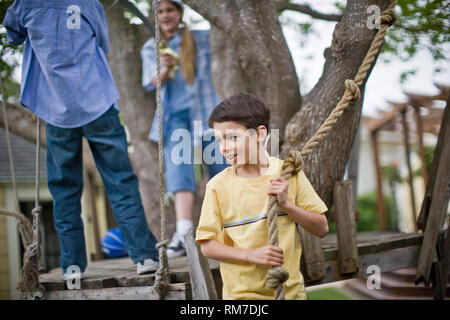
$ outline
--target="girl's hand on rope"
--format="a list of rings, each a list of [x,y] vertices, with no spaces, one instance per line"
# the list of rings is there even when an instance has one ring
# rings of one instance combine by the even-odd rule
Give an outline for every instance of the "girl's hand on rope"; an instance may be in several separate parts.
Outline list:
[[[288,182],[284,179],[282,177],[278,177],[275,179],[271,179],[270,181],[270,185],[268,190],[268,194],[271,195],[275,195],[277,196],[277,200],[278,206],[282,209],[284,209],[289,204],[288,199]]]
[[[266,246],[261,248],[253,249],[248,249],[247,258],[246,260],[249,262],[260,265],[266,265],[274,267],[282,266],[284,262],[283,261],[283,249],[279,247],[275,246]]]

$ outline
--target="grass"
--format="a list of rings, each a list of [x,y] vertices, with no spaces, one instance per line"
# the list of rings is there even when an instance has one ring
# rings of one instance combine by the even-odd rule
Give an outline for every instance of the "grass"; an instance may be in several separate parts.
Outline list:
[[[307,292],[308,300],[352,300],[352,298],[343,293],[341,290],[334,288],[324,288],[322,289],[318,289]]]

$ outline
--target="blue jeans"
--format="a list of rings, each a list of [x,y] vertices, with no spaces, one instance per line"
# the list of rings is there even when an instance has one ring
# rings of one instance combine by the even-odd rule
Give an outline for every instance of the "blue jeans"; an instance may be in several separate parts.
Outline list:
[[[82,152],[82,136],[87,139],[97,168],[102,178],[116,221],[125,240],[128,252],[134,263],[150,258],[158,260],[158,253],[155,247],[157,240],[148,228],[138,188],[138,180],[133,171],[128,155],[126,137],[124,129],[120,123],[117,110],[111,107],[107,112],[93,122],[78,128],[62,128],[47,124],[46,128],[47,146],[47,164],[48,186],[54,200],[54,222],[61,248],[60,263],[64,272],[70,265],[78,265],[83,272],[87,266],[86,252],[80,201],[83,188]]]
[[[194,159],[192,145],[193,142],[189,109],[186,109],[171,115],[168,125],[167,137],[164,140],[164,155],[165,173],[166,191],[173,193],[180,191],[190,191],[195,193],[196,187],[193,163]],[[217,144],[213,135],[210,140],[206,139],[202,139],[202,155],[207,147],[213,150],[212,155],[215,159],[215,151],[218,152],[217,157],[219,161],[210,163],[206,163],[205,159],[203,159],[210,179],[227,167],[229,166],[226,160],[220,153],[219,149],[214,150],[213,144]],[[190,155],[183,155],[184,152],[190,152]],[[183,149],[181,146],[184,141]]]

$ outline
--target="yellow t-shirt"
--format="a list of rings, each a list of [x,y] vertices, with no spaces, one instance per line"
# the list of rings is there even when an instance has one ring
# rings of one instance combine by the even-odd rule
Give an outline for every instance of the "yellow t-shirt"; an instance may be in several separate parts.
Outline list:
[[[252,178],[244,178],[237,176],[233,168],[228,167],[208,182],[196,236],[196,242],[213,239],[232,247],[252,249],[269,245],[266,213],[268,196],[267,191],[271,180],[280,175],[283,161],[274,157],[269,157],[269,166],[264,175]],[[270,266],[264,266],[246,262],[234,261],[236,262],[220,262],[220,269],[223,282],[223,299],[238,299],[249,300],[274,299],[274,290],[266,288],[266,274]],[[286,292],[286,299],[306,299],[306,295],[303,278],[300,272],[301,245],[295,221],[288,215],[280,210],[278,219],[279,235],[279,246],[283,248],[284,258],[284,267],[289,273],[289,278],[284,284]],[[289,201],[306,210],[321,214],[327,211],[327,207],[316,193],[302,170],[295,176],[289,179],[288,196]]]

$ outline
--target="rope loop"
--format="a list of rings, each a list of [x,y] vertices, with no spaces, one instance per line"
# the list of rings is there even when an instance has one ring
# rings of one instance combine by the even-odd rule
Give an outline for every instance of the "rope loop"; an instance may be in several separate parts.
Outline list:
[[[394,24],[397,19],[397,16],[393,8],[386,9],[388,10],[383,11],[380,17],[380,20],[381,24],[385,24],[391,26]]]
[[[350,79],[346,79],[344,83],[345,83],[346,90],[345,88],[345,94],[349,94],[353,97],[352,98],[351,100],[355,102],[359,100],[361,97],[360,89],[354,81]]]
[[[156,249],[163,249],[167,248],[167,247],[169,243],[169,241],[167,240],[163,240],[165,241],[161,241],[156,244]]]

